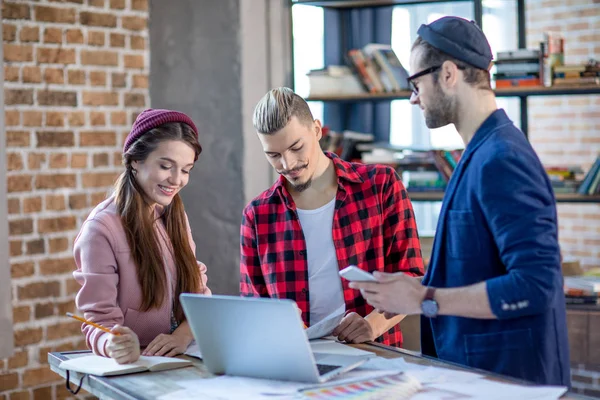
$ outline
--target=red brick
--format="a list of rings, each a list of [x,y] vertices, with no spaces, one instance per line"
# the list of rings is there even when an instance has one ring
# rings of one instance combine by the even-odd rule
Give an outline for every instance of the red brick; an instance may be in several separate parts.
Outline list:
[[[110,8],[113,9],[124,9],[125,7],[125,0],[110,0]]]
[[[146,89],[149,87],[148,82],[148,76],[146,75],[133,75],[132,78],[132,84],[133,88],[139,88]]]
[[[19,104],[28,105],[33,105],[33,89],[5,89],[4,93],[5,95],[5,105],[15,105]]]
[[[37,61],[40,63],[63,64],[75,64],[76,62],[74,49],[56,48],[37,48]]]
[[[43,336],[42,327],[38,327],[36,328],[30,328],[18,330],[15,330],[14,335],[14,341],[15,347],[19,347],[27,345],[38,343],[42,340]],[[29,298],[36,298],[35,293],[33,293],[33,297]]]
[[[23,26],[20,30],[19,37],[21,42],[38,42],[39,40],[39,28],[36,26]]]
[[[145,108],[146,104],[145,95],[140,93],[125,93],[124,102],[124,103],[126,107],[130,107]]]
[[[110,51],[104,51],[100,50],[96,51],[82,50],[81,53],[81,64],[86,65],[114,66],[118,66],[118,53]]]
[[[58,253],[62,252],[67,251],[69,246],[69,242],[68,238],[64,237],[59,237],[61,238],[53,238],[49,239],[49,249],[50,253]]]
[[[70,147],[74,146],[74,133],[71,131],[36,131],[37,143],[37,147]]]
[[[35,21],[72,24],[76,22],[76,13],[74,8],[60,8],[44,6],[35,6]]]
[[[35,126],[42,126],[43,117],[43,113],[39,111],[23,111],[23,125],[28,127]]]
[[[7,138],[6,143],[7,147],[26,147],[30,146],[30,133],[26,131],[7,131],[6,134]]]
[[[88,39],[87,41],[88,45],[93,46],[97,46],[99,47],[104,46],[105,42],[105,36],[104,32],[96,31],[89,31],[88,34]]]
[[[113,125],[127,125],[127,116],[126,112],[120,111],[113,111],[115,112],[111,112],[110,123]]]
[[[28,306],[22,306],[14,307],[13,310],[13,323],[18,323],[27,322],[31,320],[31,307],[27,305]]]
[[[64,126],[64,113],[62,112],[46,112],[46,126],[51,127],[60,127]]]
[[[69,258],[59,259],[42,260],[39,262],[40,272],[43,275],[50,275],[70,273],[77,269],[73,257],[67,257]]]
[[[47,189],[70,188],[76,188],[76,178],[74,174],[59,174],[43,175],[41,174],[36,177],[36,189]]]
[[[68,158],[66,153],[52,153],[51,155],[50,153],[49,163],[49,167],[53,169],[56,169],[67,168],[68,164]]]
[[[74,195],[69,195],[69,208],[74,210],[87,208],[88,207],[87,196],[86,194],[72,194]]]
[[[112,73],[112,86],[113,88],[117,87],[122,88],[126,87],[126,82],[127,74],[125,73]]]
[[[33,232],[33,220],[30,218],[25,218],[23,219],[13,220],[9,221],[9,235],[13,236],[29,234]]]
[[[68,83],[71,84],[77,85],[81,85],[85,84],[85,80],[86,76],[85,71],[81,70],[68,70],[67,75],[68,73]]]
[[[40,219],[38,221],[38,233],[62,232],[76,229],[76,218],[73,216],[69,216],[67,217],[63,217]]]
[[[42,211],[42,198],[39,196],[34,196],[36,197],[32,197],[23,199],[23,210],[25,214],[40,212]]]
[[[52,303],[39,303],[35,305],[34,310],[34,315],[35,319],[40,319],[48,317],[53,316],[55,315],[54,304]]]
[[[26,370],[23,374],[23,378],[22,385],[24,387],[37,386],[41,384],[60,381],[63,379],[61,376],[55,373],[48,367],[42,367],[38,368]]]
[[[28,352],[26,351],[19,351],[21,352],[16,352],[13,356],[8,359],[8,368],[10,369],[14,369],[21,368],[27,366],[28,362]]]
[[[46,68],[44,71],[44,78],[45,82],[53,84],[64,84],[64,71],[63,69],[53,68]]]
[[[28,83],[39,83],[42,81],[41,70],[38,66],[25,66],[22,70],[22,78],[23,82]]]
[[[45,400],[54,398],[53,395],[53,386],[50,385],[45,387],[37,388],[33,390],[33,399],[36,400]]]
[[[31,276],[34,274],[34,262],[24,262],[22,263],[17,263],[11,264],[11,276],[13,279]]]
[[[80,133],[80,146],[86,147],[95,146],[116,146],[116,133],[111,131],[84,131]]]
[[[135,16],[122,16],[122,27],[125,29],[135,31],[142,31],[147,29],[147,22],[146,18],[139,17]]]
[[[124,55],[124,64],[126,68],[139,69],[143,69],[145,65],[144,56],[140,55]]]
[[[8,19],[27,20],[31,19],[29,4],[10,3],[6,1],[2,1],[2,19]]]
[[[28,168],[32,170],[40,169],[42,166],[46,161],[46,155],[43,153],[29,153],[28,156]]]
[[[74,312],[76,309],[75,301],[73,300],[69,300],[65,302],[61,302],[57,303],[58,315],[63,315],[68,312]]]
[[[108,187],[114,185],[116,179],[119,173],[111,172],[109,173],[86,173],[82,175],[82,179],[83,187],[87,188]]]
[[[67,29],[66,32],[66,37],[67,43],[72,44],[83,44],[84,40],[82,31],[79,29]]]
[[[45,253],[45,244],[43,239],[37,239],[35,240],[27,241],[26,244],[26,254],[29,255],[41,254]]]
[[[48,106],[68,106],[77,107],[77,92],[57,91],[43,90],[45,91],[37,91],[37,100],[39,105]]]
[[[21,211],[20,199],[18,198],[9,198],[7,202],[8,210],[8,214],[19,214]]]
[[[16,175],[14,176],[9,176],[7,179],[7,189],[9,193],[28,192],[32,190],[32,175]]]
[[[11,392],[10,396],[10,400],[30,400],[31,398],[30,392],[27,390],[20,390],[22,391]]]
[[[44,43],[58,43],[58,44],[62,43],[63,39],[63,32],[61,28],[47,28],[44,30],[43,39]]]
[[[106,125],[106,117],[104,112],[90,112],[90,118],[89,116],[90,121],[90,125],[95,126],[102,126]]]
[[[17,153],[14,153],[10,152],[12,153],[7,153],[7,167],[8,171],[14,171],[23,169],[23,160],[21,154]]]
[[[21,240],[11,240],[9,243],[9,247],[10,257],[14,257],[22,255],[22,251],[23,243]]]
[[[15,110],[8,110],[6,111],[5,112],[5,125],[8,126],[13,126],[20,125],[20,115],[19,111]]]
[[[95,106],[108,105],[115,106],[119,105],[119,97],[118,93],[114,92],[92,92],[84,91],[82,96],[83,98],[83,104],[89,106]]]
[[[77,321],[67,321],[47,326],[47,340],[54,340],[70,336],[77,336],[81,334],[81,323]]]
[[[85,113],[81,111],[76,111],[78,112],[72,112],[68,114],[68,120],[69,126],[74,127],[81,126],[85,125]]]
[[[5,43],[3,48],[4,52],[4,61],[13,62],[24,62],[33,61],[33,48],[31,45],[9,44]]]
[[[88,155],[85,153],[73,153],[71,157],[71,166],[72,168],[76,168],[78,169],[87,167],[87,161]]]
[[[134,50],[145,50],[146,48],[146,41],[144,37],[135,35],[130,36],[130,48]]]
[[[117,19],[115,15],[104,13],[90,12],[82,11],[80,14],[80,22],[82,25],[104,27],[115,28]]]
[[[91,71],[89,74],[90,84],[93,86],[105,86],[106,84],[106,72],[102,71]]]
[[[109,164],[109,154],[107,153],[100,153],[98,154],[94,154],[93,157],[93,166],[96,167],[108,166]]]
[[[146,0],[131,0],[131,7],[133,10],[146,11],[148,10],[148,1]]]
[[[106,191],[102,191],[100,192],[99,192],[91,194],[91,202],[92,206],[95,206],[102,202],[106,199]]]
[[[110,33],[110,47],[123,48],[125,47],[125,35],[117,33]]]
[[[0,393],[2,392],[6,392],[10,390],[15,389],[19,387],[19,374],[15,372],[16,373],[4,373],[0,374]]]
[[[4,70],[4,77],[5,81],[12,82],[20,81],[19,80],[20,70],[18,66],[13,66],[5,65]]]
[[[6,42],[11,42],[15,40],[16,36],[16,26],[11,24],[3,23],[2,25],[3,37],[3,41]]]

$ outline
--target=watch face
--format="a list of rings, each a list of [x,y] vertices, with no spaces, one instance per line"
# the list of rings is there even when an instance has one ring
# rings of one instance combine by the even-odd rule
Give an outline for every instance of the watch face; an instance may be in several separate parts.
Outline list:
[[[434,300],[424,300],[421,305],[422,311],[424,316],[431,318],[437,316],[438,310],[438,305],[436,301]]]

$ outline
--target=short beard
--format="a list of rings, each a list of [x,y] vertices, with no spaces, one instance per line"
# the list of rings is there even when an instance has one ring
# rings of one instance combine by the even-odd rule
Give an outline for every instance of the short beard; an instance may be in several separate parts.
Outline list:
[[[425,121],[428,128],[433,129],[439,128],[456,122],[456,103],[455,99],[444,94],[437,82],[435,86],[436,89],[433,95],[438,101],[428,107],[425,114]]]
[[[311,186],[312,182],[312,177],[305,182],[297,185],[291,182],[290,182],[295,191],[299,192],[299,193],[303,192],[309,188]]]

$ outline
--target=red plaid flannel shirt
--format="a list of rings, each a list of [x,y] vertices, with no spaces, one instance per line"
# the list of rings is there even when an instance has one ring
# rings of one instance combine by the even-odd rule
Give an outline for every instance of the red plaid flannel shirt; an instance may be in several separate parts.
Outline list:
[[[413,209],[407,193],[396,172],[390,167],[346,162],[331,153],[325,154],[333,160],[338,180],[332,236],[340,269],[352,264],[367,271],[404,272],[412,276],[422,276],[424,269]],[[301,310],[304,323],[309,327],[310,321],[308,274],[306,245],[293,199],[285,187],[285,179],[282,175],[275,184],[252,201],[244,208],[241,233],[240,291],[242,296],[285,298],[295,300]],[[374,310],[357,290],[349,288],[347,280],[342,279],[343,292],[347,311],[353,311],[364,317]],[[389,345],[399,346],[402,342],[402,334],[397,324],[376,340]]]

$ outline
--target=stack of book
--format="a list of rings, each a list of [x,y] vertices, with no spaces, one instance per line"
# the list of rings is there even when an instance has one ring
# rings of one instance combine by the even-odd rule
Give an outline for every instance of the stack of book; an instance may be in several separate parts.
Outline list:
[[[600,277],[596,276],[568,276],[564,277],[564,283],[565,299],[568,304],[599,304],[598,296],[600,292]]]
[[[529,87],[541,85],[540,74],[540,51],[529,49],[519,49],[515,50],[498,52],[495,64],[496,72],[494,76],[497,89],[515,87]]]
[[[553,69],[553,80],[552,84],[557,86],[564,85],[600,85],[600,65],[595,62],[591,62],[586,65],[569,64],[556,66]]]
[[[587,195],[600,194],[600,156],[599,156],[586,175],[578,189],[576,193]]]
[[[408,73],[399,60],[391,46],[380,44],[369,44],[360,49],[353,49],[348,51],[347,58],[347,62],[356,73],[365,90],[370,93],[374,93],[395,92],[409,89],[408,78]]]
[[[371,143],[375,140],[373,134],[352,131],[347,130],[342,132],[336,132],[324,127],[320,145],[323,150],[334,153],[344,160],[349,161],[361,161],[361,151],[358,144]]]
[[[580,178],[583,172],[580,166],[570,166],[566,167],[556,166],[546,166],[545,169],[550,179],[553,189],[555,193],[576,193],[582,181]]]

